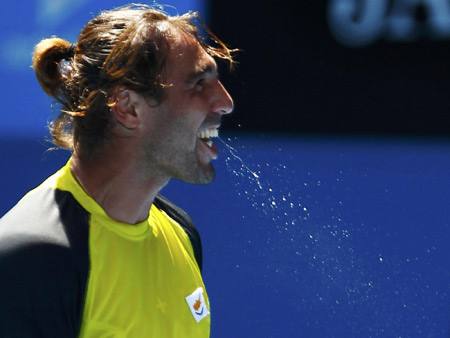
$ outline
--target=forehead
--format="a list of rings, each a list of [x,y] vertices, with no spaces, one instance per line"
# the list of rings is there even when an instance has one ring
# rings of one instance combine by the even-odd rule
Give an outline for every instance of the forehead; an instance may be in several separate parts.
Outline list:
[[[166,75],[168,79],[180,78],[185,78],[194,73],[200,73],[207,69],[211,68],[216,69],[216,62],[202,47],[198,41],[193,37],[183,32],[178,32],[173,36],[174,43],[169,53],[167,65]]]

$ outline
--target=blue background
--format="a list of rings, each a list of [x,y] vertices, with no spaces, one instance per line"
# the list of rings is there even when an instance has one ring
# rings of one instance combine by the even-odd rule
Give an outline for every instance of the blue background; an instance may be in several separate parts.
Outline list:
[[[204,276],[212,306],[212,337],[450,337],[450,218],[448,204],[450,193],[450,139],[440,138],[385,136],[317,135],[223,130],[218,146],[221,156],[216,162],[217,178],[210,186],[196,186],[174,181],[161,192],[188,211],[201,232],[204,249]],[[51,101],[40,89],[29,66],[33,45],[42,38],[55,34],[73,41],[84,23],[101,9],[120,4],[82,1],[38,1],[32,6],[24,0],[6,3],[0,22],[0,80],[3,104],[0,131],[1,181],[0,215],[4,214],[24,194],[64,164],[70,154],[62,150],[48,151],[51,144],[45,141],[46,123],[51,113]],[[200,4],[184,2],[176,7],[182,13],[185,7],[203,10]],[[242,113],[237,102],[235,117]]]

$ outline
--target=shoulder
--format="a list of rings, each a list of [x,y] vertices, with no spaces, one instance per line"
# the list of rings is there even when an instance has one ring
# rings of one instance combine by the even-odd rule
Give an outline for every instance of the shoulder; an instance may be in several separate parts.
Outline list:
[[[157,195],[155,199],[154,204],[157,208],[165,212],[181,226],[188,236],[192,245],[194,252],[195,257],[199,266],[200,270],[202,269],[202,246],[200,236],[192,220],[186,212],[182,209],[171,202],[166,198],[161,195]]]
[[[50,335],[70,337],[78,329],[87,279],[89,262],[88,255],[88,245],[87,216],[72,197],[70,193],[46,188],[30,192],[0,220],[0,270],[2,274],[0,281],[0,337],[15,332],[20,336]]]
[[[86,264],[88,247],[89,215],[74,198],[70,192],[47,188],[35,190],[29,193],[0,220],[0,257],[8,257],[12,254],[19,254],[24,257],[28,257],[34,261],[38,259],[28,255],[27,252],[42,252],[42,255],[51,256],[54,251],[67,252],[67,256],[61,253],[61,259],[75,259],[75,264]],[[54,260],[49,256],[50,261]]]
[[[165,211],[168,215],[176,220],[180,225],[190,227],[194,227],[193,222],[189,216],[184,210],[177,206],[173,203],[163,196],[158,194],[155,199],[154,204],[158,209]]]
[[[0,219],[0,240],[6,246],[0,246],[0,250],[4,252],[4,248],[36,246],[43,244],[68,248],[68,249],[78,251],[89,248],[86,246],[82,249],[79,245],[87,241],[88,237],[90,216],[87,211],[83,209],[70,192],[57,189],[47,188],[33,190],[20,200],[19,203]]]

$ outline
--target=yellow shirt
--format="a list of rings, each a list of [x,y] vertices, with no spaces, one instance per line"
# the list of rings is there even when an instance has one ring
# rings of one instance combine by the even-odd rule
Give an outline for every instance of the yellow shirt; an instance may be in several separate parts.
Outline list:
[[[121,223],[111,219],[97,203],[85,193],[72,176],[69,163],[40,186],[38,190],[50,186],[54,189],[70,192],[76,200],[89,215],[89,267],[86,294],[83,307],[80,337],[104,338],[109,337],[196,337],[209,337],[210,327],[209,302],[198,265],[196,261],[191,243],[186,233],[178,223],[163,211],[152,205],[148,220],[134,225]]]

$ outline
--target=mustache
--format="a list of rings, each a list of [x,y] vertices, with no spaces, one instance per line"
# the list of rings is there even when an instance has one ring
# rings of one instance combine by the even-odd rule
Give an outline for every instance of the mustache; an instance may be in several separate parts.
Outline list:
[[[218,116],[212,116],[205,119],[202,123],[200,127],[200,129],[219,126],[222,124],[222,116],[220,115]]]

